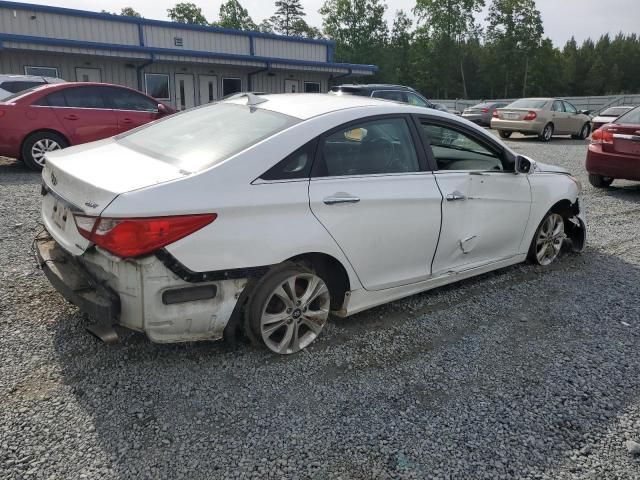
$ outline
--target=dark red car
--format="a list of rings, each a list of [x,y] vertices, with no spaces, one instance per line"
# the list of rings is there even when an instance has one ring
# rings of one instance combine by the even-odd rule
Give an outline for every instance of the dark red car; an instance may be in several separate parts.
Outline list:
[[[46,152],[106,138],[147,123],[174,112],[172,108],[135,90],[118,85],[99,83],[63,83],[39,86],[18,93],[0,101],[0,156],[4,156],[22,159],[27,166],[34,170],[42,169]]]
[[[605,125],[593,132],[587,155],[586,168],[589,174],[589,181],[594,187],[603,188],[610,186],[614,179],[640,180],[640,106],[619,117],[613,122]]]

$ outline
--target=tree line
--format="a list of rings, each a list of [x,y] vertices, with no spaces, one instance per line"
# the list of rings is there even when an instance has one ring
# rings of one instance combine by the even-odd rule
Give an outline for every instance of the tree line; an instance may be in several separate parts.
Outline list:
[[[385,0],[326,0],[319,11],[322,17],[322,29],[307,24],[301,0],[275,0],[273,15],[257,24],[238,0],[226,0],[220,7],[218,20],[208,21],[199,6],[193,3],[179,3],[167,11],[168,17],[177,22],[274,33],[311,38],[330,38],[336,42],[335,62],[375,64],[380,67],[378,74],[360,81],[402,84],[412,86],[430,98],[508,98],[526,96],[565,96],[604,95],[640,92],[640,38],[635,34],[602,35],[597,40],[587,39],[579,45],[573,37],[560,49],[544,33],[543,21],[534,0],[417,0],[410,16],[407,11],[397,10],[390,24],[384,19],[388,6]],[[488,3],[489,9],[483,24],[478,23],[478,15]],[[141,16],[128,6],[120,15]]]

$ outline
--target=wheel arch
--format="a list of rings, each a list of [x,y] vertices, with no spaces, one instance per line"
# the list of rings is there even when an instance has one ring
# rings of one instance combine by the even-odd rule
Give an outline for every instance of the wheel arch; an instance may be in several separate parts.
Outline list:
[[[571,242],[573,250],[578,252],[583,250],[586,242],[586,225],[579,215],[580,211],[579,201],[577,198],[574,203],[566,197],[555,202],[538,220],[536,229],[549,213],[557,213],[562,216],[565,221],[565,233]]]
[[[348,271],[340,261],[331,255],[319,252],[310,252],[297,255],[286,260],[287,261],[304,265],[316,271],[327,283],[331,296],[331,306],[332,310],[337,310],[341,309],[344,303],[346,294],[351,288],[351,284]]]

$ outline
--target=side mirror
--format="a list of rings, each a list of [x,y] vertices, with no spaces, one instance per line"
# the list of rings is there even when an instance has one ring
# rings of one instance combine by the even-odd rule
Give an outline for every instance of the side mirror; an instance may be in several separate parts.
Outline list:
[[[534,170],[535,166],[535,162],[528,158],[521,155],[517,155],[515,163],[515,172],[522,174],[529,174]]]
[[[158,112],[162,114],[167,114],[169,113],[168,110],[164,104],[160,103],[159,102],[157,109],[158,107]]]
[[[582,114],[586,115],[590,115],[590,110],[580,110],[579,113]]]

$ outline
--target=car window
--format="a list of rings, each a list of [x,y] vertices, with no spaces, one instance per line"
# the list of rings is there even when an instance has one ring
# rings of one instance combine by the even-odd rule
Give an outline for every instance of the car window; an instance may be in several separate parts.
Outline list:
[[[32,103],[32,105],[46,106],[55,107],[65,107],[67,106],[65,97],[63,91],[56,91],[48,95],[44,96],[37,100]]]
[[[513,102],[507,105],[507,107],[512,108],[544,108],[548,101],[543,99],[528,99],[520,99]]]
[[[552,107],[552,111],[560,112],[564,112],[565,110],[563,104],[563,102],[558,100],[555,100],[553,103]]]
[[[417,155],[408,124],[404,118],[386,118],[351,125],[329,135],[323,139],[320,148],[321,160],[313,176],[336,176],[382,174],[413,172],[419,171],[419,165]]]
[[[564,103],[565,111],[571,113],[577,113],[577,109],[571,104],[565,101],[562,103]]]
[[[633,108],[629,107],[612,107],[603,111],[600,115],[603,116],[614,116],[616,117],[621,115],[631,110]]]
[[[112,87],[105,87],[104,90],[105,96],[110,108],[121,110],[127,110],[151,112],[158,112],[158,103],[155,101],[135,92],[129,90]]]
[[[375,91],[371,94],[373,98],[377,98],[394,101],[405,103],[407,103],[405,92],[388,90],[389,91],[385,90],[381,91]]]
[[[102,95],[100,89],[96,87],[76,87],[74,88],[69,88],[62,90],[67,106],[75,108],[89,108],[102,109],[107,108]]]
[[[616,119],[613,123],[620,124],[640,124],[640,107],[636,107],[636,108],[623,115]]]
[[[265,139],[299,122],[296,118],[264,109],[232,103],[214,103],[191,109],[183,113],[169,116],[158,122],[154,122],[117,136],[115,140],[123,145],[189,172],[197,172],[213,166]]]
[[[427,102],[416,94],[407,91],[406,96],[407,94],[408,103],[411,105],[423,107],[427,107],[429,106]]]
[[[448,127],[423,121],[421,124],[424,132],[428,138],[433,155],[437,163],[438,170],[450,171],[473,170],[490,171],[494,170],[499,171],[504,170],[503,164],[498,154],[466,134]]]
[[[314,140],[300,148],[288,156],[262,175],[260,178],[264,180],[286,180],[308,178],[309,176],[317,142]]]
[[[11,93],[17,93],[33,87],[38,86],[45,83],[41,81],[5,81],[0,84],[0,88],[1,88]]]

